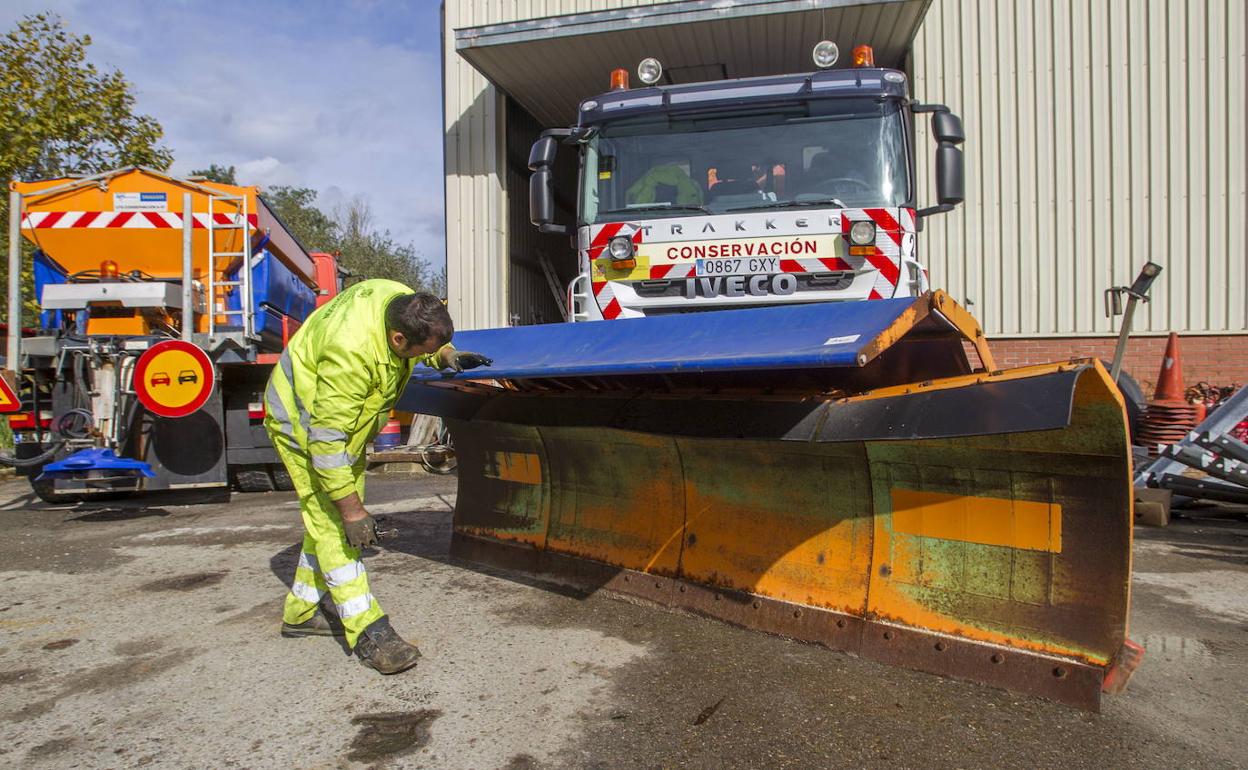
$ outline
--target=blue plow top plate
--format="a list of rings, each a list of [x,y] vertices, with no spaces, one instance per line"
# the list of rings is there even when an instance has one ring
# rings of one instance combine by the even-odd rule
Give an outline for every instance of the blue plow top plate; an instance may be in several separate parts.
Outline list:
[[[753,309],[718,311],[596,322],[554,324],[457,332],[453,340],[456,349],[475,351],[493,359],[493,365],[460,373],[437,372],[420,366],[413,374],[413,383],[450,379],[511,379],[710,372],[859,366],[859,353],[917,302],[915,298],[836,303],[818,303]]]

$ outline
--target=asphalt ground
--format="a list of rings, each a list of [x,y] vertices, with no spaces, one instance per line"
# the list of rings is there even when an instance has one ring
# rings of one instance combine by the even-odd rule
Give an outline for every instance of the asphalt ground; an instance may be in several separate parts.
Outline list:
[[[1159,530],[1137,529],[1131,637],[1147,646],[1145,661],[1127,689],[1094,714],[969,683],[884,666],[823,649],[596,594],[584,595],[447,558],[455,478],[378,476],[369,480],[369,503],[402,533],[366,559],[374,591],[401,633],[419,642],[425,657],[414,671],[386,679],[362,667],[333,639],[279,638],[281,600],[294,567],[301,530],[293,494],[236,495],[228,502],[188,505],[183,497],[57,508],[37,502],[20,479],[0,486],[0,767],[339,768],[370,767],[492,768],[1069,767],[1248,767],[1248,522],[1215,510]]]

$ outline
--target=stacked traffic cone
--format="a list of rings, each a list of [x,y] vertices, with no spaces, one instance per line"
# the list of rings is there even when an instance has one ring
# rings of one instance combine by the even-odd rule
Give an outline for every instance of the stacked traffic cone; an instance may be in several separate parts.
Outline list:
[[[1139,441],[1148,448],[1150,456],[1157,456],[1159,446],[1180,442],[1204,417],[1206,409],[1203,405],[1189,403],[1185,396],[1178,338],[1177,333],[1170,333],[1153,399],[1149,402],[1139,434]]]

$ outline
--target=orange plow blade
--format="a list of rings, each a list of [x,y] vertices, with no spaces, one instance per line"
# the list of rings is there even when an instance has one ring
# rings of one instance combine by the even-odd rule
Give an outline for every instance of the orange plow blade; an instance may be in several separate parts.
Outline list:
[[[532,379],[455,380],[426,385],[425,404],[448,415],[461,474],[452,552],[462,558],[542,574],[555,580],[626,593],[658,603],[892,663],[1009,688],[1095,710],[1106,677],[1125,646],[1129,595],[1132,499],[1124,412],[1118,393],[1098,362],[1085,361],[991,373],[965,373],[840,396],[826,379],[823,393],[793,393],[742,374],[749,387],[735,392],[721,381],[707,388],[676,376],[664,389],[586,376],[537,387]],[[911,317],[909,326],[840,379],[857,382],[891,348],[931,351],[941,334],[912,335],[924,322]],[[938,356],[899,367],[911,371],[951,368]],[[948,340],[966,337],[948,324]]]

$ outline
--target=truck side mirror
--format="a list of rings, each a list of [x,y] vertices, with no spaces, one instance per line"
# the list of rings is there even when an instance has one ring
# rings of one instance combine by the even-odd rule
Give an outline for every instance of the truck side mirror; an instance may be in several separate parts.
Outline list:
[[[964,158],[961,149],[950,143],[942,143],[937,147],[936,160],[936,175],[937,201],[942,206],[948,205],[951,209],[954,205],[964,202]]]
[[[950,112],[937,112],[932,115],[931,124],[932,134],[939,143],[960,144],[964,142],[965,138],[961,121],[959,117]]]
[[[931,132],[937,143],[935,166],[937,205],[917,211],[919,218],[950,211],[965,199],[964,180],[964,156],[958,145],[965,141],[965,136],[960,118],[943,105],[930,104],[913,106],[913,112],[932,112]]]
[[[552,168],[558,151],[558,142],[555,136],[544,135],[532,146],[527,165],[532,172],[530,179],[529,198],[531,223],[542,233],[569,234],[569,227],[554,224],[555,205],[554,198],[554,185]]]

